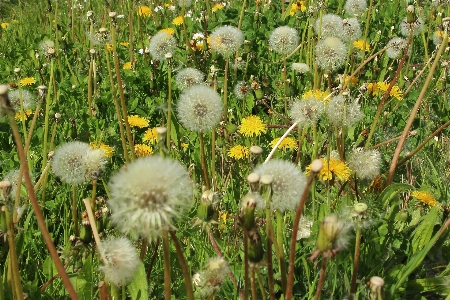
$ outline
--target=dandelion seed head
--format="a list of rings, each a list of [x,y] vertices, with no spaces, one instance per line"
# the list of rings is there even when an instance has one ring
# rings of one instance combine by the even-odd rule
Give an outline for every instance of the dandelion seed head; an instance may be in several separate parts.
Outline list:
[[[178,5],[181,7],[186,7],[186,8],[191,6],[192,4],[192,0],[178,0]]]
[[[288,26],[282,26],[275,29],[270,35],[269,40],[269,44],[272,49],[276,52],[280,54],[285,55],[290,54],[297,47],[299,43],[299,39],[297,30]]]
[[[406,37],[409,37],[411,30],[414,37],[421,33],[424,29],[424,21],[420,17],[416,19],[413,23],[409,23],[407,22],[407,18],[406,17],[401,21],[400,26],[401,34]]]
[[[210,36],[210,45],[212,50],[215,51],[224,56],[229,56],[237,51],[243,45],[244,37],[242,31],[235,27],[226,25],[218,28],[213,31]]]
[[[291,67],[296,73],[300,73],[301,74],[306,73],[310,71],[310,69],[308,65],[304,63],[292,63]]]
[[[191,207],[193,200],[193,186],[188,173],[182,165],[177,161],[157,156],[150,156],[137,159],[128,165],[126,169],[122,169],[112,176],[108,184],[111,194],[108,204],[112,212],[111,219],[120,231],[129,234],[134,239],[141,237],[153,240],[159,237],[163,230],[173,229],[175,220],[181,217],[185,211]]]
[[[214,258],[210,258],[208,265],[202,272],[196,273],[193,277],[193,282],[196,287],[196,291],[202,298],[206,298],[218,291],[220,287],[227,277],[228,264],[223,258],[218,257]]]
[[[361,28],[359,21],[355,18],[344,19],[342,40],[348,42],[352,42],[357,40],[361,37],[362,33]]]
[[[351,15],[355,15],[359,16],[363,14],[367,8],[367,1],[365,0],[347,0],[344,6],[345,12]]]
[[[99,268],[104,273],[108,280],[118,286],[126,285],[132,281],[137,270],[140,261],[136,249],[128,239],[124,238],[109,238],[109,239],[102,241],[101,255],[106,261],[104,265]]]
[[[348,164],[352,170],[354,170],[357,176],[361,179],[367,179],[372,180],[375,176],[379,175],[380,169],[381,159],[381,155],[379,151],[374,149],[370,150],[365,150],[362,148],[357,148],[352,151],[347,160]]]
[[[86,35],[93,45],[103,45],[110,44],[111,42],[111,36],[109,32],[106,28],[100,28],[99,30],[91,33],[90,31],[86,31]]]
[[[54,54],[55,48],[55,44],[53,41],[49,40],[43,40],[39,45],[39,50],[40,54],[46,57],[47,57]]]
[[[243,81],[239,81],[234,87],[234,93],[236,97],[236,98],[241,100],[251,93],[251,89],[247,83]]]
[[[19,110],[21,107],[21,99],[22,97],[23,109],[30,109],[35,107],[36,105],[36,100],[33,94],[27,90],[23,89],[22,88],[21,92],[18,90],[9,91],[8,94],[11,104],[14,110]]]
[[[166,59],[165,55],[168,53],[173,53],[176,49],[177,41],[172,35],[168,33],[163,31],[164,32],[159,32],[151,38],[149,46],[149,51],[153,58],[158,61],[162,61]]]
[[[288,161],[277,159],[273,159],[261,165],[260,165],[253,171],[261,176],[268,175],[273,177],[272,185],[273,193],[272,200],[270,204],[271,209],[283,211],[290,210],[294,210],[301,197],[306,186],[307,178],[296,165]]]
[[[222,100],[220,96],[216,91],[209,87],[204,85],[194,85],[183,92],[180,96],[177,109],[179,120],[185,127],[191,130],[203,132],[208,131],[215,127],[219,123],[222,112]]]
[[[360,106],[356,101],[352,100],[346,101],[343,95],[339,95],[332,98],[325,108],[325,113],[328,118],[329,122],[333,125],[340,127],[341,126],[351,126],[361,120],[364,116],[363,112],[361,111]]]
[[[404,48],[406,47],[407,43],[408,42],[404,39],[399,37],[395,37],[390,40],[387,44],[386,54],[389,58],[394,59],[398,58],[402,55],[403,55]],[[409,55],[410,53],[410,47],[407,54]]]
[[[303,127],[309,127],[317,123],[318,119],[322,114],[325,107],[323,102],[318,100],[314,98],[304,99],[295,101],[292,106],[290,110],[290,116],[293,121],[298,123],[298,126]]]
[[[2,180],[4,182],[8,181],[11,185],[11,189],[9,194],[14,198],[15,198],[17,190],[18,184],[19,179],[20,169],[14,169],[5,174]],[[24,185],[25,181],[23,177],[22,180],[22,185]],[[31,173],[30,176],[31,178]]]
[[[316,34],[320,35],[321,39],[328,37],[337,37],[341,38],[343,34],[343,22],[342,18],[337,15],[333,14],[326,14],[322,16],[322,19],[318,18],[315,23],[315,27],[314,27]]]
[[[205,75],[200,71],[194,68],[184,68],[178,72],[175,78],[175,80],[179,89],[183,91],[184,90],[194,85],[200,84],[200,83],[204,82],[204,79]]]
[[[328,37],[318,42],[315,48],[316,60],[318,66],[322,69],[330,71],[334,71],[344,65],[346,60],[347,50],[345,45],[339,38],[333,37]]]

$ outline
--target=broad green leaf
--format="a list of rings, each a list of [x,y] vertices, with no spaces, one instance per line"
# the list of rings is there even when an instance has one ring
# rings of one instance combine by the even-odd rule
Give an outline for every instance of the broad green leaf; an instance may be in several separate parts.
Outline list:
[[[407,290],[410,292],[416,291],[421,292],[433,292],[443,294],[450,294],[450,286],[447,284],[450,280],[450,276],[445,276],[441,277],[427,278],[412,280],[407,283],[406,291]]]
[[[138,266],[138,267],[133,280],[127,287],[130,294],[132,300],[144,300],[148,299],[148,286],[146,278],[146,274],[144,264],[141,262]]]
[[[390,202],[397,196],[398,193],[403,192],[407,190],[413,189],[415,188],[411,185],[402,183],[396,183],[390,185],[383,190],[379,197],[379,202],[383,203],[384,206],[392,205],[394,204]]]
[[[421,219],[419,226],[415,229],[414,234],[412,241],[412,253],[414,253],[421,249],[428,243],[432,236],[434,226],[438,220],[440,208],[440,206],[435,206],[425,215]]]

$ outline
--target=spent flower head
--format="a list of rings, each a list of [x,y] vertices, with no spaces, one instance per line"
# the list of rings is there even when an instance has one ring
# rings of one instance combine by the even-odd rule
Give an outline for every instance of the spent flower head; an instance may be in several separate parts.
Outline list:
[[[343,95],[339,95],[332,98],[325,108],[325,112],[327,116],[329,121],[332,125],[340,127],[343,126],[352,126],[363,118],[364,114],[361,110],[360,106],[356,100],[346,100]]]
[[[310,71],[310,69],[308,65],[304,63],[292,63],[291,68],[293,70],[297,73],[304,74],[302,73],[306,73]]]
[[[35,107],[36,105],[36,101],[35,97],[32,93],[27,90],[21,89],[23,90],[13,90],[8,92],[9,100],[10,98],[11,105],[14,110],[19,110],[21,107],[21,102],[22,100],[23,109],[30,109]]]
[[[220,257],[216,257],[210,259],[207,267],[202,271],[193,275],[193,282],[197,292],[201,298],[207,298],[219,290],[220,287],[227,277],[228,266],[226,261]]]
[[[355,18],[350,18],[348,19],[344,19],[343,26],[343,31],[342,40],[348,42],[352,42],[357,40],[361,38],[362,32],[361,27],[359,21]]]
[[[344,6],[344,8],[347,13],[351,15],[355,15],[359,16],[363,14],[367,8],[367,1],[365,0],[347,0]]]
[[[103,259],[104,265],[99,268],[104,273],[108,280],[118,286],[126,285],[132,281],[134,277],[140,262],[136,249],[128,239],[124,238],[110,238],[101,242],[102,244],[100,254]]]
[[[290,111],[290,115],[293,121],[298,123],[298,127],[309,127],[317,123],[318,119],[322,114],[324,110],[324,102],[320,101],[315,98],[309,97],[308,99],[304,99],[295,101],[292,106]]]
[[[354,148],[347,160],[349,166],[356,174],[360,179],[368,179],[372,180],[375,176],[379,175],[380,169],[381,159],[381,155],[379,151],[375,149],[370,149],[366,150],[362,148]]]
[[[152,56],[155,60],[161,61],[166,59],[166,54],[175,52],[177,45],[177,39],[167,32],[163,31],[159,32],[151,38],[149,46],[149,51]]]
[[[297,47],[299,43],[299,39],[297,30],[291,27],[287,26],[282,26],[275,29],[270,35],[269,40],[269,44],[272,49],[276,52],[280,54],[285,55],[290,54]]]
[[[347,50],[345,45],[339,38],[333,37],[327,37],[319,41],[316,46],[315,49],[316,62],[320,68],[329,71],[334,71],[336,70],[345,64],[347,54]]]
[[[213,31],[210,36],[210,45],[212,50],[215,51],[224,56],[229,56],[237,51],[241,46],[243,44],[244,38],[243,34],[241,30],[233,26],[226,25],[218,28]]]
[[[222,112],[222,100],[219,94],[213,89],[204,85],[195,85],[185,90],[180,96],[177,109],[179,120],[185,127],[191,130],[203,132],[208,131],[215,127],[219,123]]]
[[[386,46],[387,47],[386,52],[385,50],[386,54],[389,58],[394,59],[398,58],[402,55],[404,50],[407,45],[407,41],[405,39],[398,37],[397,37],[390,39]],[[408,48],[408,52],[407,54],[409,55],[411,51],[410,47]]]
[[[249,85],[247,83],[243,81],[239,81],[234,87],[234,93],[236,97],[236,98],[241,100],[251,93],[251,89]]]
[[[39,45],[39,53],[45,57],[49,57],[54,55],[55,53],[55,44],[53,41],[49,40],[43,40]]]
[[[343,22],[342,18],[335,14],[326,14],[321,17],[323,18],[318,18],[315,23],[315,27],[314,27],[316,34],[320,36],[322,39],[328,37],[337,37],[341,38],[344,33],[343,30]]]
[[[299,202],[305,188],[307,179],[306,177],[296,165],[288,161],[279,159],[273,159],[255,168],[253,172],[259,174],[260,176],[269,175],[273,177],[272,186],[273,191],[272,200],[270,204],[271,209],[283,211],[290,210],[294,210]]]
[[[333,215],[326,216],[321,223],[318,236],[316,249],[310,258],[310,260],[315,259],[321,252],[324,257],[330,256],[334,257],[340,250],[345,248],[348,242],[348,234],[351,227],[342,220],[340,220],[336,214],[331,214]]]
[[[420,17],[418,18],[414,21],[410,23],[408,23],[406,16],[401,22],[400,24],[401,34],[406,37],[409,37],[411,30],[414,37],[420,34],[424,29],[424,21]]]
[[[205,75],[200,71],[194,68],[188,68],[190,67],[182,69],[178,72],[175,78],[176,83],[179,89],[183,91],[184,90],[194,85],[204,82]]]
[[[143,237],[150,240],[158,238],[163,230],[169,230],[174,228],[174,221],[181,216],[193,203],[193,186],[188,173],[182,165],[177,161],[157,156],[149,156],[138,159],[127,165],[126,169],[122,169],[112,176],[108,184],[111,194],[108,204],[112,211],[111,219],[118,229],[130,235],[134,238]]]

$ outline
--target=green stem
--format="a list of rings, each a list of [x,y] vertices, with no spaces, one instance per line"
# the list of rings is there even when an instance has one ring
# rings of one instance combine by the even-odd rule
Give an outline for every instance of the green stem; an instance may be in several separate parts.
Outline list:
[[[287,279],[286,264],[284,251],[283,242],[283,238],[285,231],[284,225],[283,214],[279,211],[277,209],[276,213],[277,227],[277,242],[279,249],[279,264],[281,275],[281,281],[284,295],[285,294],[286,296]]]
[[[248,300],[249,298],[249,288],[250,284],[249,271],[249,262],[248,247],[249,239],[248,235],[248,231],[244,228],[244,277],[244,300]]]
[[[354,257],[353,272],[351,282],[350,294],[348,300],[353,300],[356,290],[356,282],[358,270],[360,254],[361,236],[361,226],[357,226],[356,232],[355,249]]]
[[[166,146],[168,151],[170,151],[171,124],[172,106],[172,83],[171,64],[169,60],[167,61],[168,67],[168,101],[167,120],[167,129]]]
[[[227,122],[227,118],[228,108],[227,104],[228,88],[228,75],[229,61],[229,57],[226,57],[225,64],[224,75],[223,94],[223,120],[226,124]]]
[[[9,247],[10,259],[10,266],[11,268],[15,292],[17,299],[23,299],[23,292],[20,277],[16,248],[14,236],[14,226],[12,218],[8,207],[5,208],[5,214],[7,225],[8,230],[7,235]]]
[[[320,297],[324,283],[325,280],[326,268],[328,258],[327,257],[323,257],[322,260],[322,266],[320,272],[320,276],[318,284],[314,298],[314,300],[318,300]]]
[[[188,266],[179,242],[175,232],[171,231],[169,231],[170,234],[175,246],[177,253],[179,261],[183,274],[185,281],[186,290],[187,294],[189,300],[195,300],[194,296],[192,284],[192,280],[190,275]]]
[[[75,236],[78,237],[79,237],[79,233],[78,218],[77,201],[76,196],[76,185],[72,185],[72,212],[75,231]]]
[[[201,131],[199,135],[200,141],[200,146],[201,164],[202,172],[204,183],[206,187],[209,191],[210,187],[211,189],[207,166],[205,154],[204,135],[203,131],[202,133]]]
[[[165,300],[171,300],[171,285],[170,264],[170,253],[168,235],[168,231],[164,229],[163,234],[163,246],[164,268],[164,294]]]

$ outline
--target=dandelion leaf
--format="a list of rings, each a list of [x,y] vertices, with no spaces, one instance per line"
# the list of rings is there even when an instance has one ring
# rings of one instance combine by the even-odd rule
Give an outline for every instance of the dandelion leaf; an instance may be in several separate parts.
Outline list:
[[[450,280],[450,276],[445,276],[441,277],[427,278],[412,280],[408,282],[406,290],[410,292],[431,292],[443,294],[450,294],[450,286],[447,284]]]
[[[420,223],[414,231],[414,235],[412,241],[412,248],[414,254],[419,250],[423,249],[423,248],[430,240],[432,236],[434,226],[438,220],[440,207],[439,206],[435,206],[425,215],[421,219]]]
[[[142,262],[138,265],[136,273],[132,282],[127,287],[130,294],[132,300],[140,300],[149,299],[148,294],[148,286],[146,278],[145,268],[143,263]]]

